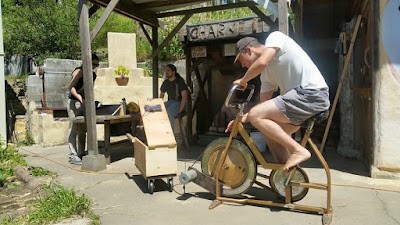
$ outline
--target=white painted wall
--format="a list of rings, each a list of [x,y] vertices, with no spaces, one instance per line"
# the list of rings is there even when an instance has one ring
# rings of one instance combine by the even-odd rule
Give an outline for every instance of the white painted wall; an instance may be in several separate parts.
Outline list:
[[[400,0],[391,0],[389,1],[380,1],[381,13],[381,17],[379,31],[380,36],[379,51],[379,70],[375,72],[376,80],[374,90],[374,98],[375,110],[374,117],[375,141],[374,150],[375,156],[372,168],[372,176],[375,177],[380,173],[391,172],[393,176],[400,178],[400,96],[400,38],[400,27],[399,23],[400,19],[400,15],[398,9],[400,5]]]

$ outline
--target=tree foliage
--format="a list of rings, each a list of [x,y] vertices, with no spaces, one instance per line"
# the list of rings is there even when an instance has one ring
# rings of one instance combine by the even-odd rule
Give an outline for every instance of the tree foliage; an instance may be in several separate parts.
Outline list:
[[[6,54],[21,54],[28,55],[35,58],[40,62],[44,59],[49,57],[79,59],[81,54],[79,34],[78,9],[78,0],[4,0],[1,1],[3,13],[4,46]],[[137,33],[137,37],[136,44],[138,61],[147,61],[150,57],[152,48],[150,44],[136,21],[115,13],[111,14],[95,38],[92,43],[92,50],[103,51],[107,49],[107,32]],[[197,23],[237,18],[254,15],[250,9],[243,8],[197,14],[192,16],[188,23]],[[178,39],[177,34],[160,53],[159,60],[173,60],[185,58],[182,46]],[[165,18],[161,19],[164,26],[159,32],[159,44],[165,39],[180,21],[181,17],[177,17]],[[90,17],[89,24],[91,30],[94,27],[104,11],[102,8]],[[150,36],[151,36],[151,29],[147,29]],[[104,57],[100,60],[106,60]]]
[[[4,47],[7,54],[24,54],[36,57],[39,61],[47,57],[70,58],[75,58],[79,55],[80,51],[78,15],[78,10],[77,1],[73,0],[65,0],[61,1],[49,0],[2,0],[3,13]]]

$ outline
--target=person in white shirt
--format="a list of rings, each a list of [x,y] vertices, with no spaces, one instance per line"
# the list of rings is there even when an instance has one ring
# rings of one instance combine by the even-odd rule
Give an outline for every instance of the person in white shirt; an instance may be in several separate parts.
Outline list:
[[[247,82],[261,74],[261,80],[260,103],[243,116],[242,122],[249,122],[264,135],[269,148],[275,160],[279,163],[285,164],[284,171],[286,172],[291,168],[311,157],[310,152],[294,140],[291,135],[300,128],[300,124],[315,115],[328,109],[330,105],[329,98],[329,89],[322,75],[316,66],[304,50],[292,39],[283,33],[277,31],[270,34],[267,38],[264,45],[259,42],[256,38],[250,37],[241,38],[237,43],[237,48],[238,52],[236,57],[235,62],[240,62],[241,66],[249,69],[242,78],[234,81],[234,84],[240,84],[244,90],[247,86]],[[231,131],[233,124],[233,120],[227,126],[226,132]],[[278,97],[272,98],[273,93],[279,89],[280,93]]]

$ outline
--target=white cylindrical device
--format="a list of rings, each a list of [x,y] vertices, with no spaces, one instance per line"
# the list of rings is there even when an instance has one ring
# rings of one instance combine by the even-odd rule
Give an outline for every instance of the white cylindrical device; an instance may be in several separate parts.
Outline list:
[[[192,170],[185,171],[187,172],[182,172],[179,177],[179,180],[181,184],[187,184],[193,180],[197,178],[197,174],[196,171],[191,169]]]

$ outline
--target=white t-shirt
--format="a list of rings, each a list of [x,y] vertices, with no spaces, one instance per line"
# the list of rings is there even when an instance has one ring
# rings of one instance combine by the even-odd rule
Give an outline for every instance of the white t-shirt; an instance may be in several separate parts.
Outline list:
[[[328,88],[328,87],[322,75],[319,70],[302,48],[292,39],[283,33],[277,31],[270,34],[266,40],[265,44],[265,48],[272,47],[276,47],[280,49],[271,60],[261,74],[260,81],[261,79],[261,93],[267,92],[272,90],[275,91],[280,87],[280,94],[282,95],[294,88],[300,85],[305,89],[317,89]]]

